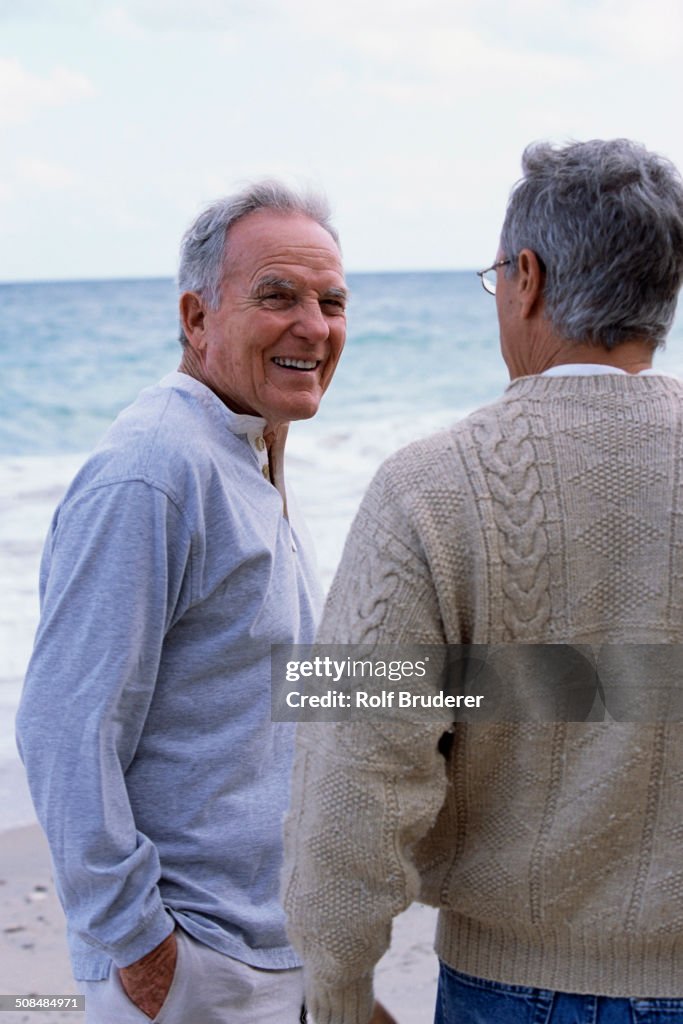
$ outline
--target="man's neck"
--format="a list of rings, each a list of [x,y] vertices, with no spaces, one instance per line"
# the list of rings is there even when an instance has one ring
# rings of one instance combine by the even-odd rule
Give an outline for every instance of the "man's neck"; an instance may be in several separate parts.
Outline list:
[[[649,341],[638,339],[628,340],[609,350],[600,345],[564,341],[548,332],[543,336],[532,338],[528,349],[508,364],[511,380],[521,376],[536,375],[558,366],[570,364],[591,364],[617,368],[631,374],[637,374],[652,367],[654,347]]]
[[[572,363],[576,364],[587,363],[617,368],[631,374],[637,374],[652,367],[653,347],[650,343],[642,340],[630,340],[617,345],[612,351],[601,346],[589,345],[585,344],[565,345],[560,348],[553,359],[544,369],[556,366]]]
[[[184,373],[198,381],[214,393],[227,408],[238,415],[260,415],[245,409],[215,386],[204,371],[202,362],[191,347],[187,346],[184,350],[177,372]],[[264,429],[264,440],[269,452],[274,445],[279,444],[284,445],[289,425],[288,423],[267,423]]]

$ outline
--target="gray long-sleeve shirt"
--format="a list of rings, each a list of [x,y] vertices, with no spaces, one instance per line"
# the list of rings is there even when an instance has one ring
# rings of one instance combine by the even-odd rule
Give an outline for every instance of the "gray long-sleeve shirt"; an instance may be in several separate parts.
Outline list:
[[[17,720],[17,736],[37,811],[50,843],[58,889],[66,912],[74,975],[86,981],[106,977],[111,962],[126,966],[155,947],[173,928],[173,917],[198,940],[257,967],[284,968],[299,963],[286,940],[283,914],[278,902],[282,818],[287,804],[293,727],[270,719],[270,649],[272,643],[308,643],[313,639],[321,598],[304,530],[289,499],[286,517],[280,492],[268,481],[262,418],[232,414],[208,388],[183,373],[175,373],[141,394],[118,418],[75,479],[54,516],[41,565],[41,617]]]

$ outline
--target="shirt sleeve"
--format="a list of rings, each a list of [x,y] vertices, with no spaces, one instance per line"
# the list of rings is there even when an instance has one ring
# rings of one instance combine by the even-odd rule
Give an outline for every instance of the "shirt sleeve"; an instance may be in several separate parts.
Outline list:
[[[41,573],[41,618],[17,718],[17,739],[38,816],[47,836],[54,864],[56,881],[70,930],[111,957],[118,966],[126,966],[152,950],[174,927],[159,894],[160,865],[155,845],[137,828],[126,789],[126,772],[133,761],[155,691],[164,637],[188,597],[191,535],[178,509],[165,493],[142,480],[96,486],[65,503],[56,516],[46,546]]]
[[[436,820],[446,794],[445,762],[437,747],[450,722],[413,714],[410,718],[299,724],[291,804],[285,827],[285,862],[283,894],[291,941],[304,960],[307,1002],[316,1024],[367,1024],[373,1007],[372,974],[376,963],[389,946],[392,918],[403,910],[419,895],[420,881],[412,852]],[[364,499],[352,528],[325,609],[319,639],[324,644],[399,645],[445,645],[437,599],[418,538],[386,486],[386,474],[381,470]]]

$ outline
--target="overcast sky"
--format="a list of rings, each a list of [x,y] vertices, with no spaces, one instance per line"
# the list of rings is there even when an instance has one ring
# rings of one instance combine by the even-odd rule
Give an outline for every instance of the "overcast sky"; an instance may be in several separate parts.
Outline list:
[[[419,0],[342,0],[43,0],[0,0],[0,281],[71,278],[173,275],[180,235],[201,204],[254,176],[271,175],[324,187],[332,202],[349,270],[477,268],[493,260],[507,193],[519,174],[521,150],[529,140],[629,136],[667,155],[683,168],[683,134],[680,99],[683,74],[683,3],[618,0]]]

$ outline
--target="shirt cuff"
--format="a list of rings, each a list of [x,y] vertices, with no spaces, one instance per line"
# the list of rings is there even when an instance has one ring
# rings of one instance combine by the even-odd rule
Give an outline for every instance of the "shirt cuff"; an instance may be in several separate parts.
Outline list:
[[[119,943],[107,951],[118,968],[126,967],[137,961],[157,947],[175,929],[175,922],[162,904],[152,918],[148,919],[125,943]]]

